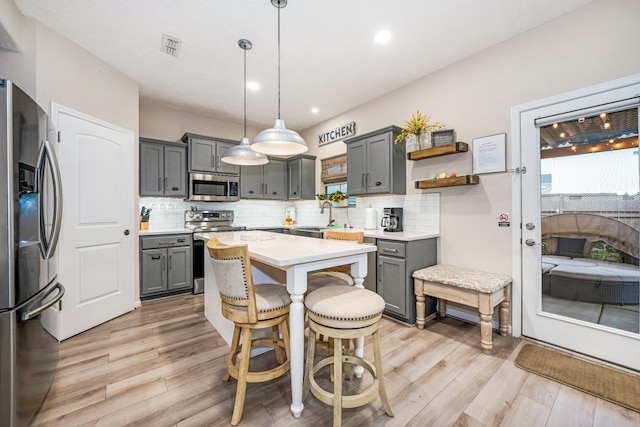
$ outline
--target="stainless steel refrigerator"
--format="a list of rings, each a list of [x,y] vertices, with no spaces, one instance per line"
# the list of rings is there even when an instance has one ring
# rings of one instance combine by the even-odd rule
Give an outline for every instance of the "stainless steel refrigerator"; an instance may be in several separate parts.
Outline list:
[[[48,118],[42,109],[18,87],[7,80],[0,79],[0,222],[0,362],[0,426],[26,426],[32,421],[50,389],[58,358],[58,342],[44,330],[41,320],[41,313],[60,301],[65,289],[57,280],[55,252],[60,229],[62,209],[62,197],[60,176],[54,151],[47,140]]]

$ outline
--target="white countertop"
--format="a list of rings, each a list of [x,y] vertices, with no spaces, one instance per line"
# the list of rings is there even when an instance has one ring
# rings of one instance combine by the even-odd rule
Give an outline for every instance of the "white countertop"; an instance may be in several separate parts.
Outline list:
[[[253,230],[241,231],[206,233],[196,233],[194,237],[208,240],[213,237],[218,238],[221,243],[229,245],[238,244],[248,244],[251,258],[278,267],[284,267],[331,258],[331,259],[377,251],[376,246],[359,244],[348,241],[327,240],[284,234]]]
[[[157,235],[178,234],[185,234],[183,233],[192,234],[193,230],[186,228],[175,228],[173,229],[160,229],[140,230],[139,233],[140,236],[151,235]]]
[[[358,228],[349,228],[345,229],[341,227],[331,229],[334,231],[339,231],[356,232],[363,231],[365,237],[370,237],[380,239],[384,239],[402,241],[410,241],[440,237],[439,232],[415,232],[411,231],[395,232],[385,232],[381,229],[369,230]],[[289,229],[313,227],[318,227],[311,225],[307,226],[298,224],[291,226],[278,225],[272,226],[263,226],[247,227],[247,230],[275,228]]]
[[[383,239],[401,241],[410,241],[440,237],[440,234],[436,232],[414,232],[410,231],[396,232],[385,232],[381,229],[371,230],[367,230],[356,228],[349,228],[345,229],[341,227],[331,229],[335,231],[343,231],[354,232],[363,231],[365,237],[370,237],[378,239]],[[170,229],[161,229],[139,230],[139,236],[152,235],[180,234],[185,233],[191,234],[193,230],[186,228],[174,228]],[[257,226],[247,227],[247,231],[273,228],[292,229],[296,228],[315,227],[313,226],[293,225],[295,226],[274,225],[276,226]]]

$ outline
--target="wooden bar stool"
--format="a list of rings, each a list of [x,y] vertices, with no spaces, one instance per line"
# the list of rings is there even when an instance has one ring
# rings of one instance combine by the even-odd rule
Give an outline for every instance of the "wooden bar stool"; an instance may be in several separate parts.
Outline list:
[[[277,284],[263,284],[254,286],[247,246],[243,245],[229,246],[219,246],[218,240],[213,238],[206,243],[210,255],[214,273],[221,299],[223,316],[235,324],[231,347],[227,359],[227,369],[223,378],[226,382],[231,377],[237,380],[237,388],[231,424],[235,426],[240,422],[243,412],[247,383],[254,383],[270,381],[287,373],[290,368],[290,350],[288,325],[290,298],[285,286]],[[253,346],[273,346],[278,365],[266,371],[249,371],[250,352]],[[253,330],[271,328],[271,336],[253,339]],[[281,354],[284,348],[285,357]],[[242,343],[239,342],[242,334]]]
[[[308,316],[310,331],[307,350],[303,395],[303,401],[310,392],[323,403],[333,406],[333,426],[341,426],[342,408],[353,408],[365,405],[379,396],[387,415],[394,416],[385,390],[379,341],[379,325],[385,305],[383,298],[369,290],[347,286],[334,286],[328,285],[311,292],[305,300]],[[373,341],[374,363],[357,356],[335,351],[333,355],[325,358],[314,364],[316,333],[321,334],[334,341],[334,349],[342,349],[342,339],[349,340],[372,335]],[[343,395],[342,384],[342,363],[348,363],[361,366],[373,377],[373,384],[358,394],[352,395]],[[322,388],[316,380],[315,376],[318,371],[326,366],[333,367],[335,374],[332,393]]]

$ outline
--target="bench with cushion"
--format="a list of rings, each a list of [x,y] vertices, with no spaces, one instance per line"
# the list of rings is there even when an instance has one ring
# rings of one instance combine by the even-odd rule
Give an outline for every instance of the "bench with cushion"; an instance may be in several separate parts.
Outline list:
[[[419,329],[423,329],[425,324],[425,296],[438,297],[438,311],[441,317],[445,316],[447,301],[450,301],[477,308],[480,314],[481,338],[482,351],[486,354],[490,354],[492,349],[492,330],[491,321],[493,316],[494,308],[499,305],[499,330],[502,336],[506,336],[508,332],[509,321],[510,285],[513,280],[509,276],[449,265],[437,265],[418,270],[413,273],[414,283],[414,291],[416,298],[417,325]]]

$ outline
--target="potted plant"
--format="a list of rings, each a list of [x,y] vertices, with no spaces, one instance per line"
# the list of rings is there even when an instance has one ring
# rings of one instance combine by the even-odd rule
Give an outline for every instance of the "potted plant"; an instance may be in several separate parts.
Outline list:
[[[418,150],[425,148],[431,148],[430,135],[432,131],[446,127],[439,122],[429,123],[430,116],[424,116],[418,109],[415,114],[412,114],[410,120],[405,121],[401,132],[394,141],[394,145],[405,140],[409,143],[414,141]]]
[[[321,205],[325,201],[330,201],[335,206],[340,206],[348,204],[348,194],[343,193],[338,190],[334,192],[326,194],[315,194]]]

